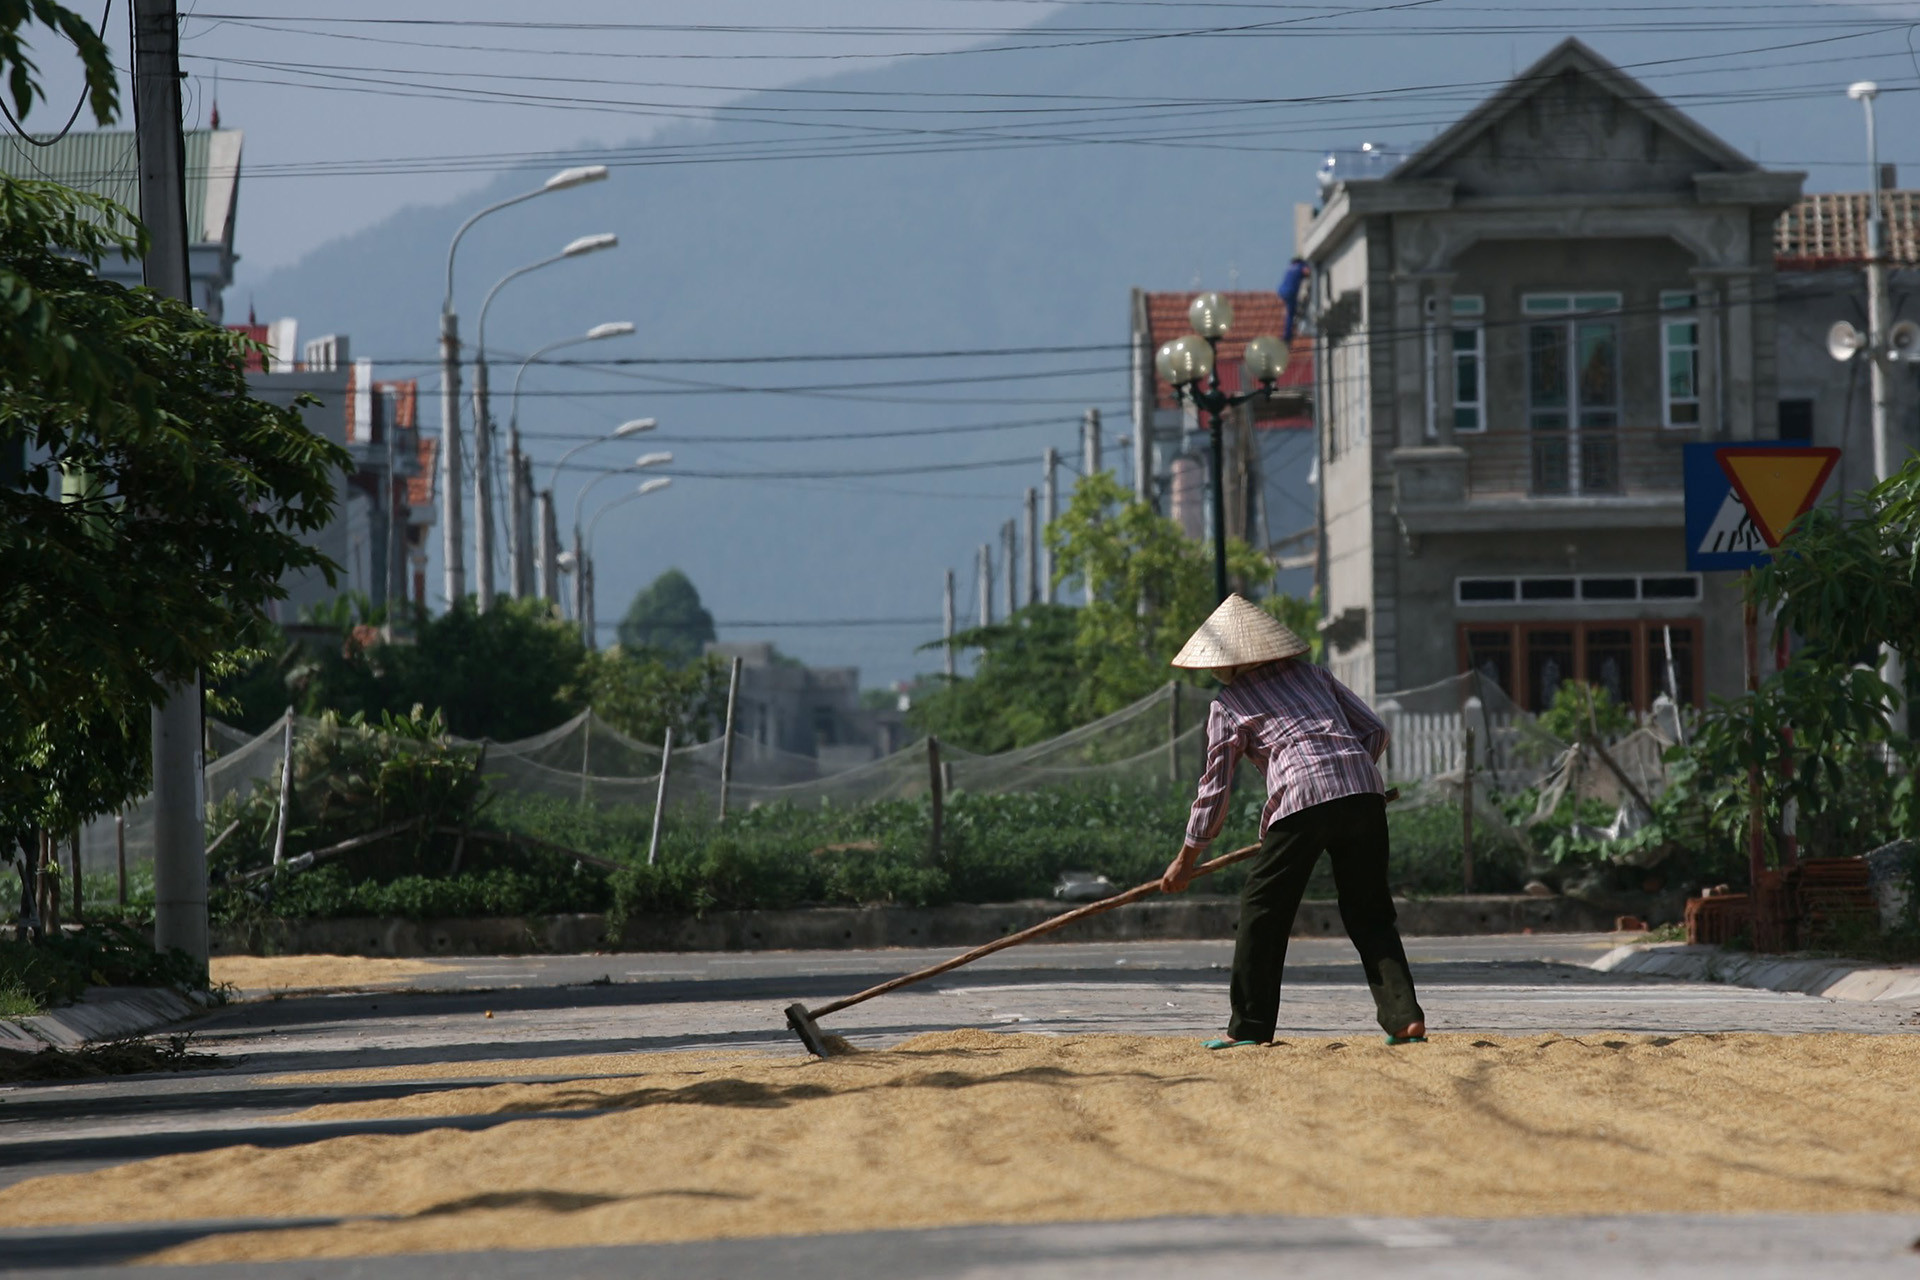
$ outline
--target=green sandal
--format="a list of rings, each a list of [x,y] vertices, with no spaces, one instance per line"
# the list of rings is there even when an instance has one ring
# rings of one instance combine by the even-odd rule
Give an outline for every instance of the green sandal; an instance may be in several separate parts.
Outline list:
[[[1202,1047],[1209,1050],[1219,1050],[1243,1047],[1257,1047],[1261,1042],[1250,1040],[1236,1040],[1224,1038],[1217,1038],[1203,1042]]]

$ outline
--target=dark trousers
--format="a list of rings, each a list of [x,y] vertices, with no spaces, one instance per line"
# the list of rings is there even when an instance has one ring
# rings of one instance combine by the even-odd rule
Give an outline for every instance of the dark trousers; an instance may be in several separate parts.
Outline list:
[[[1231,982],[1232,1017],[1227,1031],[1232,1039],[1271,1040],[1276,1026],[1288,940],[1307,882],[1323,850],[1330,856],[1343,926],[1359,953],[1382,1029],[1396,1035],[1414,1021],[1424,1021],[1398,930],[1388,879],[1389,840],[1383,796],[1365,793],[1322,803],[1279,819],[1268,829],[1243,890]]]

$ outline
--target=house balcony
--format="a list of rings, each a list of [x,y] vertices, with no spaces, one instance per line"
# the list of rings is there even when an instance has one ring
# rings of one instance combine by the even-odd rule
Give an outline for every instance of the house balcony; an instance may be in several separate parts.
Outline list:
[[[1682,527],[1684,512],[1680,445],[1692,432],[1625,428],[1579,432],[1495,432],[1458,435],[1453,446],[1432,445],[1398,449],[1391,453],[1397,514],[1406,534],[1576,529]]]

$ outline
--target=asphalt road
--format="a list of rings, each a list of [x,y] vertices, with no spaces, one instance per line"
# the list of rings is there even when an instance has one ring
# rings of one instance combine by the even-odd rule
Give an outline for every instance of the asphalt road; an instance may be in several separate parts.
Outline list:
[[[274,1119],[314,1105],[481,1084],[474,1078],[434,1083],[300,1084],[300,1072],[614,1051],[707,1048],[795,1052],[779,1010],[796,998],[817,1005],[950,953],[880,952],[474,958],[378,992],[254,999],[214,1011],[194,1023],[194,1047],[230,1064],[211,1070],[0,1090],[0,1182],[234,1144],[293,1145],[335,1136],[501,1123],[495,1117],[291,1124]],[[1389,1223],[1346,1219],[1248,1219],[952,1230],[619,1248],[202,1268],[199,1274],[264,1278],[666,1276],[844,1280],[860,1276],[1007,1278],[1177,1276],[1227,1267],[1261,1274],[1465,1276],[1920,1276],[1920,1218],[1763,1218]],[[1912,1033],[1920,1030],[1917,1010],[1597,973],[1586,966],[1613,944],[1603,936],[1540,935],[1408,941],[1424,1003],[1435,1031],[1715,1031]],[[1054,944],[1007,951],[940,979],[837,1014],[822,1025],[863,1045],[881,1046],[927,1030],[991,1026],[1042,1032],[1214,1033],[1223,1022],[1229,943]],[[0,1268],[73,1273],[181,1275],[178,1270],[112,1266],[163,1245],[250,1222],[0,1232]],[[1292,945],[1280,1035],[1373,1033],[1370,1002],[1346,941],[1302,938]]]

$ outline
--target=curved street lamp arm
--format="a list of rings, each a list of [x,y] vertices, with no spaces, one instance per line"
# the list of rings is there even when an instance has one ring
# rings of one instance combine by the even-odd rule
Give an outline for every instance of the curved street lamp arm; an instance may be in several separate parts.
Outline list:
[[[576,531],[580,529],[581,513],[585,497],[596,485],[610,477],[633,474],[637,469],[631,466],[603,471],[593,477],[577,493],[572,516],[572,526]]]
[[[587,526],[582,546],[590,557],[593,543],[594,533],[601,518],[613,509],[633,500],[651,495],[667,484],[668,480],[662,479],[657,481],[651,481],[626,494],[611,499],[595,511]]]
[[[509,282],[534,271],[564,260],[567,255],[562,252],[522,266],[509,272],[494,284],[485,297],[480,310],[477,325],[475,345],[478,358],[484,358],[485,344],[485,326],[488,309],[500,290]]]
[[[447,257],[445,291],[443,298],[443,314],[451,311],[452,307],[455,255],[460,241],[471,227],[484,217],[545,193],[548,189],[544,185],[483,208],[466,219],[455,232],[450,243]]]
[[[594,340],[591,335],[577,335],[555,341],[537,349],[522,362],[514,380],[511,399],[510,424],[517,424],[517,410],[521,381],[529,366],[553,351]]]

